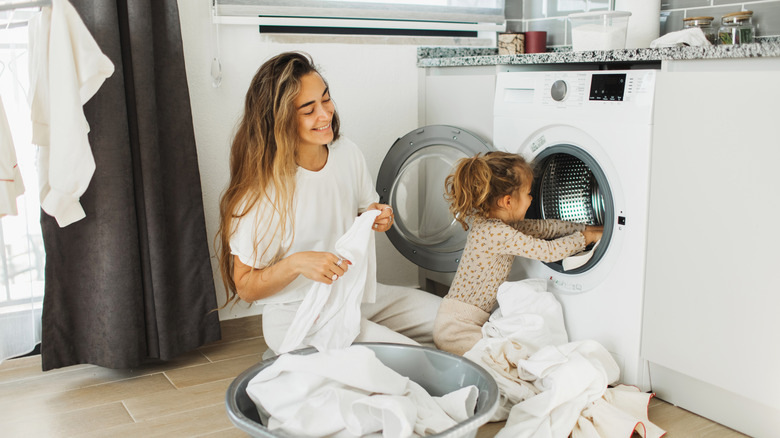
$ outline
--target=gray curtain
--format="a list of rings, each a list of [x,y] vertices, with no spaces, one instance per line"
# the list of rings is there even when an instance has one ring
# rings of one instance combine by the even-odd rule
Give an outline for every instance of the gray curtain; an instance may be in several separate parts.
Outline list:
[[[44,212],[41,218],[46,256],[41,352],[43,371],[85,362],[111,368],[131,368],[151,361],[166,360],[220,338],[215,291],[209,255],[199,174],[176,0],[70,0],[104,53],[113,61],[116,70],[84,108],[91,130],[89,137],[97,169],[81,202],[87,217],[62,229]]]

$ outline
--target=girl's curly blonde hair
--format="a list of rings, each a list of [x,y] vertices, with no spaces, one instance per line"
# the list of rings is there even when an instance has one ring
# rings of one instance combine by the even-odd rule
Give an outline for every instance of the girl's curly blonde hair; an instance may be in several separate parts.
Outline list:
[[[534,175],[532,167],[522,156],[513,153],[494,151],[459,160],[454,170],[445,180],[445,198],[450,204],[449,210],[466,231],[469,227],[468,222],[475,217],[488,217],[490,213],[497,205],[499,199],[506,195],[512,195],[520,189],[532,184]]]

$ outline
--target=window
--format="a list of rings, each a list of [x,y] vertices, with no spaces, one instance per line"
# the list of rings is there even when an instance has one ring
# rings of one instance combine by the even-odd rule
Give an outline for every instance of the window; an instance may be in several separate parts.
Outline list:
[[[501,31],[505,30],[504,0],[311,0],[291,1],[269,0],[212,0],[214,23],[258,25],[272,31],[271,27],[325,28],[418,30],[475,32],[480,31]]]

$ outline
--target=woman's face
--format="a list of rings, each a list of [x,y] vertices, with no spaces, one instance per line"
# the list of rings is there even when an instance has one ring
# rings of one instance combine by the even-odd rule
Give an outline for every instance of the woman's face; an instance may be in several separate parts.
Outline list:
[[[333,132],[331,125],[334,112],[334,105],[330,98],[329,90],[319,74],[313,72],[301,77],[301,89],[298,95],[293,101],[297,112],[297,123],[300,140],[299,147],[320,146],[330,143],[333,139]]]

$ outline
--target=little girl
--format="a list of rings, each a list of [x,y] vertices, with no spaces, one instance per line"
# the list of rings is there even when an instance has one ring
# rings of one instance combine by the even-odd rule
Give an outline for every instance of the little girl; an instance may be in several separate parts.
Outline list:
[[[439,349],[462,355],[469,350],[482,338],[481,327],[488,319],[495,306],[498,288],[507,278],[515,255],[548,262],[554,262],[581,251],[601,238],[603,228],[558,220],[523,220],[532,200],[530,193],[533,179],[533,172],[529,164],[519,155],[505,152],[490,152],[486,154],[459,160],[455,170],[445,179],[445,196],[455,217],[467,231],[471,225],[466,245],[450,290],[441,303],[434,325],[434,342]]]

